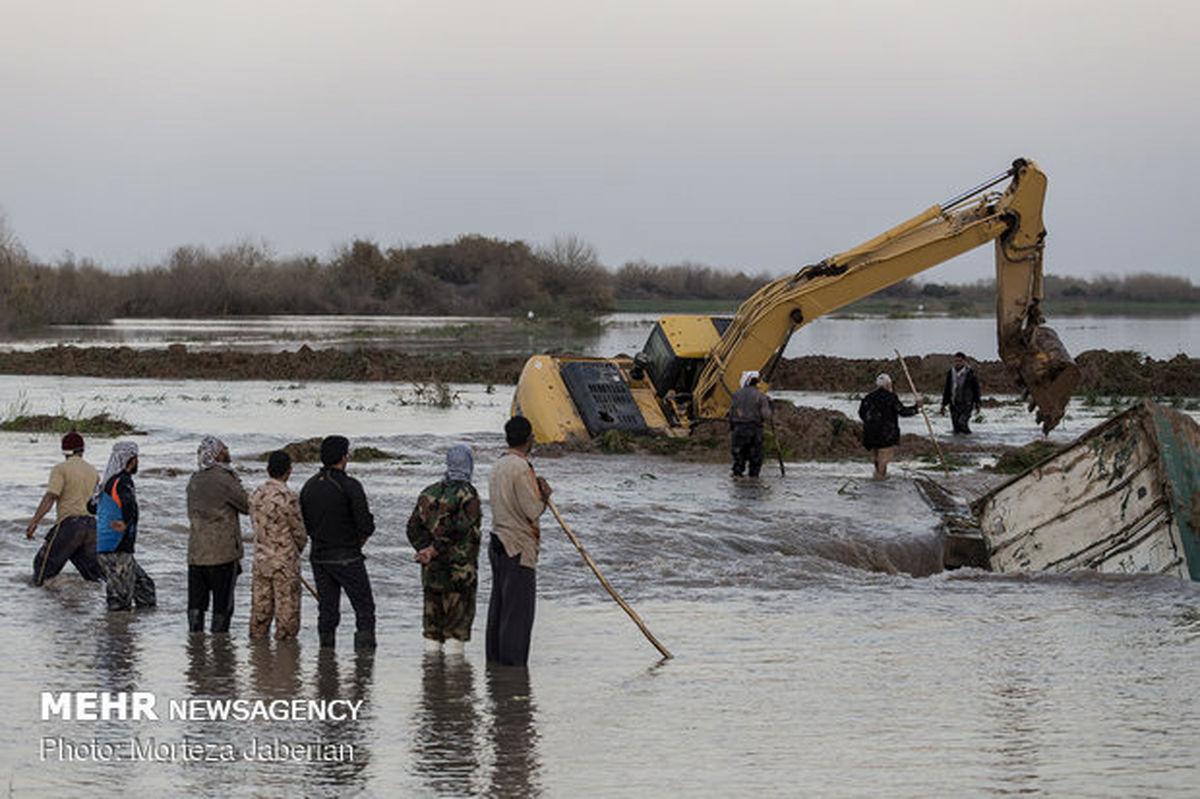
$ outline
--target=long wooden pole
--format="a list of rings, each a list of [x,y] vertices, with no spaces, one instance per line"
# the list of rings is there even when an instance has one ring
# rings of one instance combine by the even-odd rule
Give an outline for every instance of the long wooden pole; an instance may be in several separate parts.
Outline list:
[[[300,575],[300,580],[306,589],[310,592],[314,599],[319,600],[319,596],[317,592],[313,586],[305,579],[303,575]]]
[[[934,433],[932,425],[928,416],[924,409],[923,404],[920,404],[920,410],[927,426],[928,432],[943,469],[945,475],[949,477],[949,469]],[[893,349],[901,364],[907,380],[914,397],[915,401],[920,402],[920,398],[917,392],[909,370],[903,357],[898,349]]]
[[[637,614],[619,595],[599,570],[595,563],[588,554],[577,537],[560,514],[552,500],[547,500],[547,505],[564,531],[578,550],[585,561],[611,596],[630,617],[650,642],[655,646],[666,660],[674,657],[655,637],[648,629]]]
[[[774,418],[774,414],[773,411],[770,421],[773,438],[776,450],[781,477],[786,476],[781,450],[781,443],[778,436]]]

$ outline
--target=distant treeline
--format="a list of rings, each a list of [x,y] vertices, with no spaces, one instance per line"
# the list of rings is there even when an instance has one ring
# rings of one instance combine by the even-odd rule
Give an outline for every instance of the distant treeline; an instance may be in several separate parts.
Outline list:
[[[452,243],[383,249],[373,242],[355,241],[325,263],[311,257],[277,260],[261,247],[244,243],[212,251],[198,246],[175,249],[164,264],[122,273],[109,272],[89,263],[69,261],[53,266],[34,263],[18,245],[0,246],[0,328],[9,329],[55,323],[85,323],[120,317],[194,317],[270,314],[451,314],[600,313],[612,307],[611,274],[599,264],[593,249],[575,239],[563,239],[537,251],[521,241],[505,241],[478,236],[463,236]]]
[[[119,317],[198,317],[277,314],[410,314],[593,315],[612,310],[621,302],[654,302],[669,310],[670,303],[700,300],[735,306],[771,279],[769,274],[730,273],[691,263],[664,266],[632,261],[613,271],[600,264],[594,247],[570,235],[542,247],[470,234],[444,244],[384,248],[370,241],[354,241],[323,262],[314,257],[274,258],[265,247],[245,243],[212,250],[201,247],[180,247],[161,264],[117,273],[71,257],[53,265],[34,262],[0,220],[0,332],[53,324],[97,322]],[[1078,305],[1090,302],[1200,304],[1200,290],[1184,278],[1143,274],[1090,280],[1045,276],[1046,300]],[[880,303],[885,311],[908,311],[920,306],[963,313],[986,312],[995,299],[991,283],[955,286],[907,280],[862,301]],[[1073,309],[1055,304],[1056,312]]]
[[[1052,308],[1054,313],[1103,313],[1136,310],[1164,312],[1200,311],[1200,288],[1186,278],[1145,273],[1123,276],[1101,276],[1090,280],[1045,274],[1043,278],[1044,302]],[[995,302],[995,281],[988,280],[962,285],[917,282],[909,279],[882,290],[855,305],[864,310],[910,311],[920,308],[967,315],[990,312]]]

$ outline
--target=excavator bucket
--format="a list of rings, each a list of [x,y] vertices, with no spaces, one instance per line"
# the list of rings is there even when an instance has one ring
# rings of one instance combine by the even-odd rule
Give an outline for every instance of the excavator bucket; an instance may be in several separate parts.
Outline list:
[[[1053,329],[1036,325],[1014,337],[1007,347],[1001,343],[1001,357],[1011,375],[1024,390],[1029,402],[1029,411],[1037,410],[1037,419],[1046,435],[1056,426],[1063,417],[1065,409],[1080,378],[1080,371]]]

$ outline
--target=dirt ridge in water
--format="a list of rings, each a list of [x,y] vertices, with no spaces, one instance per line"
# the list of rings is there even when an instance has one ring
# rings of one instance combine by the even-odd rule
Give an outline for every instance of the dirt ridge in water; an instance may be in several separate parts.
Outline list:
[[[314,350],[305,345],[292,352],[190,351],[182,344],[155,349],[59,346],[24,352],[0,352],[0,374],[26,374],[125,378],[383,382],[515,384],[525,360],[522,356],[477,355],[468,351],[438,355],[415,355],[392,349]],[[1180,354],[1168,360],[1147,359],[1134,352],[1090,350],[1074,356],[1083,376],[1076,393],[1129,396],[1200,397],[1200,360]],[[782,360],[771,379],[773,389],[861,393],[872,389],[877,373],[889,372],[902,396],[908,392],[902,369],[896,359],[851,359],[826,356],[805,356]],[[907,357],[906,362],[918,388],[927,396],[938,397],[952,357],[949,353]],[[984,393],[1015,394],[1015,389],[999,361],[973,361]]]

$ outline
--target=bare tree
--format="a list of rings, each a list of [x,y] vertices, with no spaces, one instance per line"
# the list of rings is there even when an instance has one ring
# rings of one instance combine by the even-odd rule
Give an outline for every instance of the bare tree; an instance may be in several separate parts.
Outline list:
[[[550,244],[539,247],[538,255],[548,261],[564,268],[571,272],[582,273],[601,267],[598,253],[594,246],[587,242],[574,233],[554,237]]]

